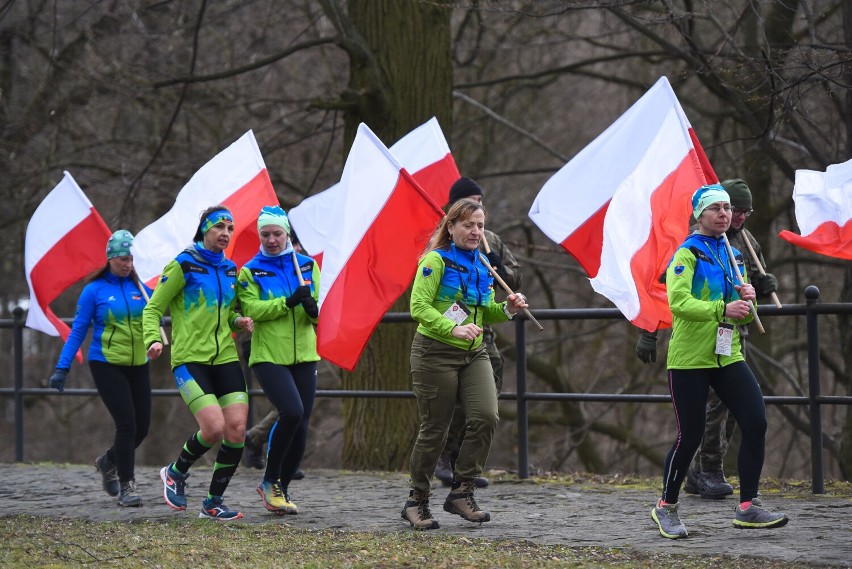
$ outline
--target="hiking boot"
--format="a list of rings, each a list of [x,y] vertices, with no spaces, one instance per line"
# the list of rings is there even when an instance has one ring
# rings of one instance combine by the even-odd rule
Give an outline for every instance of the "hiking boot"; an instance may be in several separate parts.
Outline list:
[[[199,518],[204,518],[213,519],[219,521],[231,521],[239,519],[243,517],[243,513],[231,509],[223,504],[223,497],[218,496],[208,498],[203,501],[201,510],[199,514]]]
[[[474,497],[475,483],[471,480],[467,481],[453,483],[452,489],[445,501],[443,509],[447,512],[459,515],[465,520],[477,523],[481,523],[490,521],[490,513],[479,509]]]
[[[182,475],[176,472],[172,468],[172,464],[161,469],[159,474],[164,486],[163,496],[165,501],[172,509],[180,511],[185,510],[187,505],[185,494],[185,480],[189,477],[189,473]]]
[[[483,488],[488,486],[490,481],[486,478],[481,476],[478,476],[473,478],[473,482],[476,487],[479,488]]]
[[[137,493],[136,489],[135,478],[120,484],[120,491],[118,499],[118,505],[125,507],[138,507],[142,505],[142,499]]]
[[[245,466],[258,469],[264,469],[266,464],[265,455],[263,451],[263,444],[259,445],[255,444],[251,436],[250,436],[246,430],[246,433],[242,458]]]
[[[105,492],[109,495],[114,497],[119,495],[120,491],[120,485],[115,464],[109,460],[107,452],[97,457],[94,464],[97,470],[101,475],[102,479],[102,485]]]
[[[735,510],[735,518],[732,525],[740,529],[753,529],[764,528],[768,529],[781,527],[787,524],[789,520],[785,513],[770,512],[758,506],[752,500],[752,504],[743,511],[739,504]]]
[[[723,499],[734,492],[732,485],[726,480],[724,473],[720,464],[720,466],[709,471],[702,469],[699,475],[699,488],[701,497],[707,499]]]
[[[445,451],[439,457],[434,473],[436,478],[440,480],[443,486],[449,487],[452,485],[454,476],[453,473],[452,463],[450,453]]]
[[[659,533],[664,537],[671,539],[677,539],[687,537],[688,533],[683,523],[679,520],[678,511],[678,504],[668,504],[663,506],[658,502],[656,507],[651,508],[651,517],[657,524],[659,529]]]
[[[409,496],[401,512],[402,519],[407,520],[415,530],[426,530],[437,529],[440,527],[438,523],[432,516],[429,507],[429,493],[425,493],[417,490],[411,490]]]
[[[304,470],[301,468],[297,468],[292,477],[292,480],[300,480],[304,478],[305,476]]]
[[[695,495],[700,494],[699,470],[694,461],[688,470],[686,480],[683,487],[684,492]]]
[[[284,507],[285,503],[284,494],[279,481],[270,482],[264,479],[258,486],[256,490],[261,497],[265,508],[269,511],[276,513],[284,513],[279,510]]]

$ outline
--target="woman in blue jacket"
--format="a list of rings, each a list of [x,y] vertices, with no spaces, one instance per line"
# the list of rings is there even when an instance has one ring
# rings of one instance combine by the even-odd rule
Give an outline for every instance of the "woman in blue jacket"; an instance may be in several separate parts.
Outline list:
[[[95,460],[95,466],[101,475],[104,489],[110,496],[118,496],[118,504],[127,507],[142,506],[141,497],[136,493],[134,472],[135,450],[148,434],[151,412],[151,395],[149,366],[142,335],[142,313],[150,288],[144,292],[134,269],[131,250],[134,237],[128,230],[118,230],[109,238],[106,249],[107,263],[105,267],[93,275],[80,296],[70,334],[64,346],[54,373],[50,379],[50,387],[63,391],[71,363],[87,334],[90,326],[95,330],[88,353],[89,366],[97,389],[115,424],[115,434],[113,446]]]

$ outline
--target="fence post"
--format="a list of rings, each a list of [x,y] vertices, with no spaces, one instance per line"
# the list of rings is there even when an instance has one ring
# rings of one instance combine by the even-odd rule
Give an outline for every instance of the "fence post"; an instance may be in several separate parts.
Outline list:
[[[814,308],[819,299],[820,291],[816,286],[810,285],[805,290],[808,349],[809,403],[811,439],[812,494],[825,494],[824,483],[823,444],[821,418],[821,407],[817,399],[821,394],[820,381],[819,338],[818,315]]]
[[[14,377],[15,393],[14,397],[15,415],[15,462],[22,462],[24,453],[23,440],[23,409],[24,411],[22,388],[23,390],[23,326],[24,328],[23,315],[24,311],[20,306],[16,306],[13,310],[13,328],[14,346],[13,350],[14,366]]]
[[[523,479],[529,478],[528,446],[528,418],[526,393],[527,389],[526,380],[526,369],[525,318],[515,318],[516,363],[517,401],[518,455],[518,478]]]

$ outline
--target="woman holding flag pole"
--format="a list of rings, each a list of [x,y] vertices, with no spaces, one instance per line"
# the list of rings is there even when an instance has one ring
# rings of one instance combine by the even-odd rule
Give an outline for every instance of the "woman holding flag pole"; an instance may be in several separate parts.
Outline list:
[[[109,238],[106,248],[107,265],[93,275],[81,293],[71,331],[61,353],[56,369],[49,382],[49,386],[63,392],[71,363],[87,334],[88,328],[93,325],[93,336],[88,354],[89,366],[98,392],[115,424],[115,435],[113,445],[95,460],[95,467],[100,472],[104,490],[111,496],[118,496],[118,505],[126,507],[142,506],[141,497],[136,493],[135,476],[135,450],[147,436],[150,424],[151,410],[150,372],[142,335],[142,315],[149,292],[139,280],[134,269],[131,248],[134,238],[128,230],[118,230]]]
[[[249,364],[265,393],[280,415],[270,433],[265,473],[257,489],[265,508],[278,515],[298,513],[298,507],[290,500],[289,486],[304,454],[317,385],[317,339],[314,326],[318,319],[319,268],[312,258],[297,254],[290,240],[290,223],[283,209],[278,205],[262,207],[257,223],[261,250],[240,270],[238,296],[243,312],[253,319],[255,326],[251,339]]]
[[[693,195],[692,208],[699,227],[676,251],[666,273],[667,293],[673,319],[673,329],[667,357],[669,388],[677,420],[678,435],[664,462],[662,497],[650,511],[662,537],[673,539],[687,537],[688,533],[678,514],[679,493],[693,457],[703,438],[708,388],[712,388],[734,416],[743,433],[737,461],[740,480],[740,496],[733,522],[734,527],[745,529],[782,527],[789,521],[786,515],[762,509],[758,499],[758,488],[764,457],[767,422],[763,397],[755,377],[743,358],[737,326],[757,319],[754,311],[755,289],[743,279],[742,254],[731,248],[725,235],[732,220],[730,196],[720,184],[701,186]]]
[[[161,355],[164,346],[158,323],[168,308],[173,324],[171,363],[181,397],[196,419],[200,429],[188,438],[175,462],[161,469],[160,478],[164,485],[164,499],[173,510],[186,510],[185,482],[191,466],[212,447],[220,443],[207,496],[203,503],[199,517],[225,521],[242,518],[242,514],[225,506],[223,495],[240,461],[243,449],[248,407],[248,395],[232,332],[240,329],[252,331],[252,320],[235,312],[237,269],[233,262],[223,256],[234,231],[233,216],[227,208],[218,204],[204,211],[194,237],[194,243],[166,265],[155,290],[143,313],[143,331],[149,357],[154,360]]]

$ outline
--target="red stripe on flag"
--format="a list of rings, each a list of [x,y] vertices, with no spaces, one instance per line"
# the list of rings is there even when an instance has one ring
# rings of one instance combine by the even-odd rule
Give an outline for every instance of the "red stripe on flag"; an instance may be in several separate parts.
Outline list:
[[[600,268],[603,240],[604,219],[611,200],[608,200],[601,208],[584,222],[570,235],[559,244],[578,261],[590,278],[596,277]]]
[[[447,154],[441,159],[423,168],[412,174],[414,179],[436,204],[442,205],[447,203],[449,198],[449,190],[452,184],[462,177],[451,154]]]
[[[852,220],[848,220],[842,227],[832,220],[822,223],[811,233],[806,236],[801,236],[787,230],[781,231],[778,236],[792,244],[819,254],[841,259],[852,260]]]
[[[267,170],[263,168],[253,179],[230,195],[223,203],[234,215],[235,230],[228,248],[224,254],[240,267],[257,254],[260,246],[257,228],[257,220],[261,209],[265,206],[278,205],[278,199],[275,193]]]
[[[30,276],[32,291],[42,311],[59,333],[62,340],[67,340],[70,330],[53,312],[48,305],[70,286],[104,266],[106,262],[106,243],[111,233],[103,220],[93,209],[92,213],[71,229],[46,252],[33,267]],[[82,355],[78,350],[77,360],[82,363]]]
[[[699,154],[694,150],[690,150],[688,155],[651,195],[652,227],[647,241],[635,254],[631,260],[631,268],[641,307],[639,314],[632,320],[633,324],[650,332],[661,328],[670,327],[672,319],[665,286],[660,280],[676,250],[687,236],[691,217],[691,196],[697,188],[706,183],[704,165]]]
[[[370,337],[384,314],[409,286],[416,270],[418,259],[443,213],[403,170],[387,201],[346,262],[323,300],[317,328],[317,350],[321,357],[349,371],[354,369]]]

